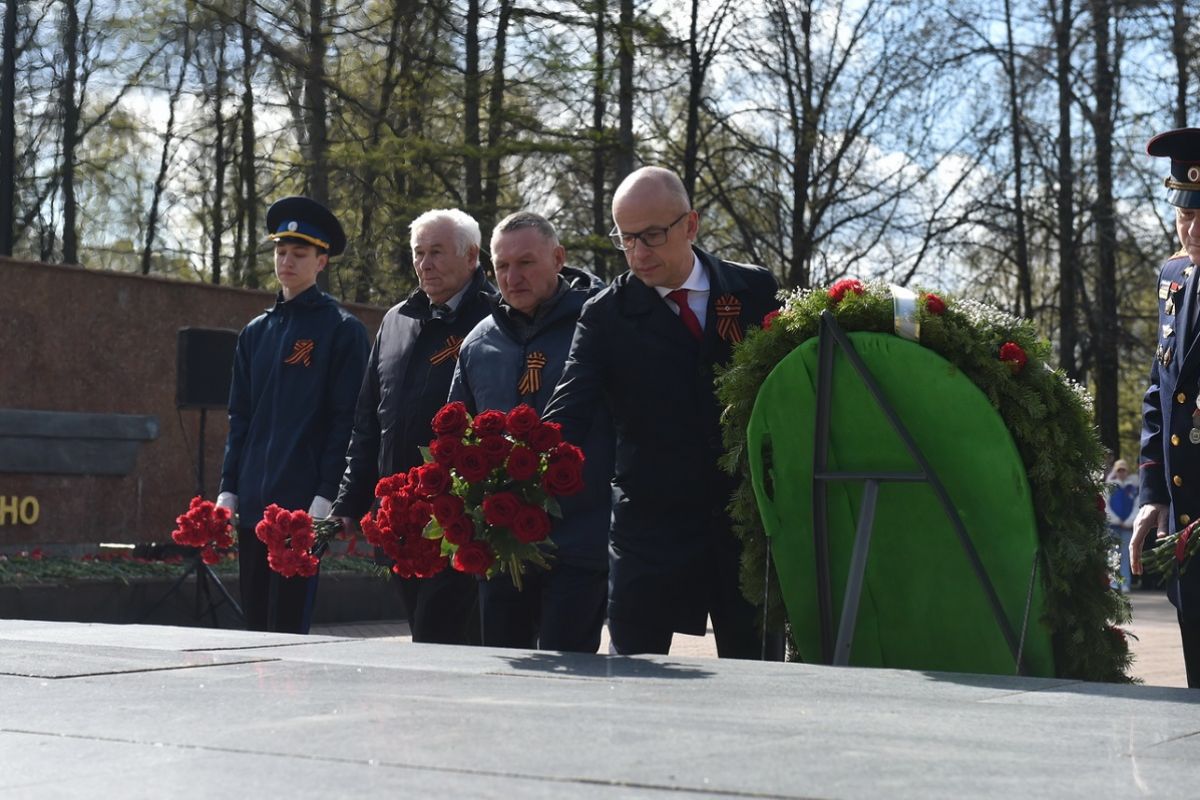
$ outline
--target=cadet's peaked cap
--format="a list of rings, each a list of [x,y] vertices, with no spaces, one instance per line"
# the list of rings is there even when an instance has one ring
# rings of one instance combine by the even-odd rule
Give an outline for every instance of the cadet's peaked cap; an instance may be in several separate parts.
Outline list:
[[[1167,157],[1171,158],[1171,174],[1164,182],[1169,190],[1168,199],[1171,204],[1183,208],[1200,208],[1200,128],[1183,128],[1165,132],[1155,136],[1148,142],[1147,151],[1150,156]]]
[[[319,202],[303,196],[291,196],[279,200],[272,204],[267,212],[266,225],[269,239],[275,241],[290,239],[305,242],[327,250],[330,256],[337,256],[345,250],[346,238],[343,228],[332,212]]]

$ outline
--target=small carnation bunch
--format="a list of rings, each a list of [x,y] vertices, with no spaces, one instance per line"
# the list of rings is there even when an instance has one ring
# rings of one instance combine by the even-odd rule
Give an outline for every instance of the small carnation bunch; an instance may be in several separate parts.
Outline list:
[[[271,569],[284,577],[310,577],[316,574],[319,564],[319,559],[329,542],[340,529],[340,524],[335,520],[330,519],[315,521],[305,510],[290,511],[272,503],[264,511],[263,519],[258,522],[255,529],[256,537],[265,544],[268,550],[268,564]]]
[[[439,492],[448,484],[449,476],[444,469],[426,469],[427,465],[381,479],[376,485],[375,494],[379,501],[377,510],[364,516],[360,523],[365,537],[369,543],[381,549],[393,562],[392,571],[404,578],[427,578],[442,572],[449,560],[442,554],[439,540],[423,537],[434,512],[434,505],[429,498]]]
[[[172,538],[174,542],[181,545],[199,548],[201,561],[207,565],[214,565],[222,558],[220,550],[232,547],[235,541],[230,509],[215,504],[196,495],[190,502],[188,511],[176,518],[177,527],[172,531]]]

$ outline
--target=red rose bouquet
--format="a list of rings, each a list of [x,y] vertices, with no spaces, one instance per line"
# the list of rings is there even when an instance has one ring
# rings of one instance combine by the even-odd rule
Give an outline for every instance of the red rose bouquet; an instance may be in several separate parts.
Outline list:
[[[423,536],[439,543],[439,554],[460,571],[490,578],[499,572],[507,572],[519,589],[525,563],[548,567],[543,545],[550,545],[551,517],[562,517],[557,498],[577,493],[583,488],[583,452],[562,439],[559,425],[542,421],[535,409],[523,403],[507,413],[488,409],[471,418],[462,402],[444,405],[431,422],[436,437],[423,452],[427,463],[409,472],[410,508],[417,507],[421,510],[409,520],[415,525],[429,509]]]
[[[274,571],[285,577],[310,577],[316,574],[320,558],[328,544],[341,528],[340,522],[333,519],[315,520],[304,510],[290,511],[272,503],[264,511],[263,519],[258,522],[255,529],[256,537],[265,544],[268,550],[268,565]]]
[[[219,550],[232,547],[235,537],[230,510],[196,496],[190,502],[188,511],[176,518],[177,527],[171,533],[174,542],[181,545],[199,548],[199,555],[204,564],[212,565],[218,562],[221,557]]]

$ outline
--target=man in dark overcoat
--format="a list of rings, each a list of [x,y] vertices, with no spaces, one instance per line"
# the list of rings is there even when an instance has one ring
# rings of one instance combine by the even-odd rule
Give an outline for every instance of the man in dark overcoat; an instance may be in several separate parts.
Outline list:
[[[1169,202],[1174,206],[1176,229],[1181,249],[1163,264],[1158,281],[1159,317],[1159,342],[1144,399],[1140,463],[1141,482],[1140,503],[1130,547],[1132,573],[1141,574],[1142,544],[1155,529],[1165,534],[1182,530],[1200,517],[1200,345],[1200,283],[1196,267],[1200,262],[1200,128],[1171,130],[1149,140],[1148,154],[1171,159],[1171,175],[1166,180]],[[1168,576],[1168,596],[1176,607],[1189,687],[1200,687],[1200,567],[1193,563],[1190,568]]]
[[[495,291],[479,265],[481,234],[477,221],[458,209],[438,209],[421,214],[410,226],[413,261],[420,287],[385,314],[372,349],[359,394],[344,476],[332,512],[351,528],[373,506],[377,480],[424,463],[419,448],[432,440],[431,419],[445,403],[463,338],[489,312]],[[432,578],[398,578],[415,642],[478,644],[477,581],[473,576],[447,568]]]
[[[779,305],[775,276],[761,267],[728,262],[694,247],[700,220],[678,176],[665,168],[647,167],[630,174],[613,195],[614,243],[623,251],[630,269],[584,306],[562,377],[547,407],[546,418],[562,423],[567,440],[583,442],[597,402],[606,402],[617,430],[613,520],[610,534],[609,627],[613,647],[619,654],[668,653],[674,632],[704,636],[711,616],[719,657],[760,658],[762,640],[756,629],[756,609],[742,595],[737,584],[741,549],[726,510],[735,482],[717,466],[723,450],[719,405],[714,392],[714,367],[728,362],[733,344]]]

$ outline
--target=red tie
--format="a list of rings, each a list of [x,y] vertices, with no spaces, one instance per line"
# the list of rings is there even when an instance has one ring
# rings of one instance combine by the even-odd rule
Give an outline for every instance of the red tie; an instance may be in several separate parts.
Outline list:
[[[670,292],[665,296],[674,302],[679,308],[679,317],[688,330],[698,342],[702,339],[703,334],[700,322],[688,303],[688,290],[681,288]]]

